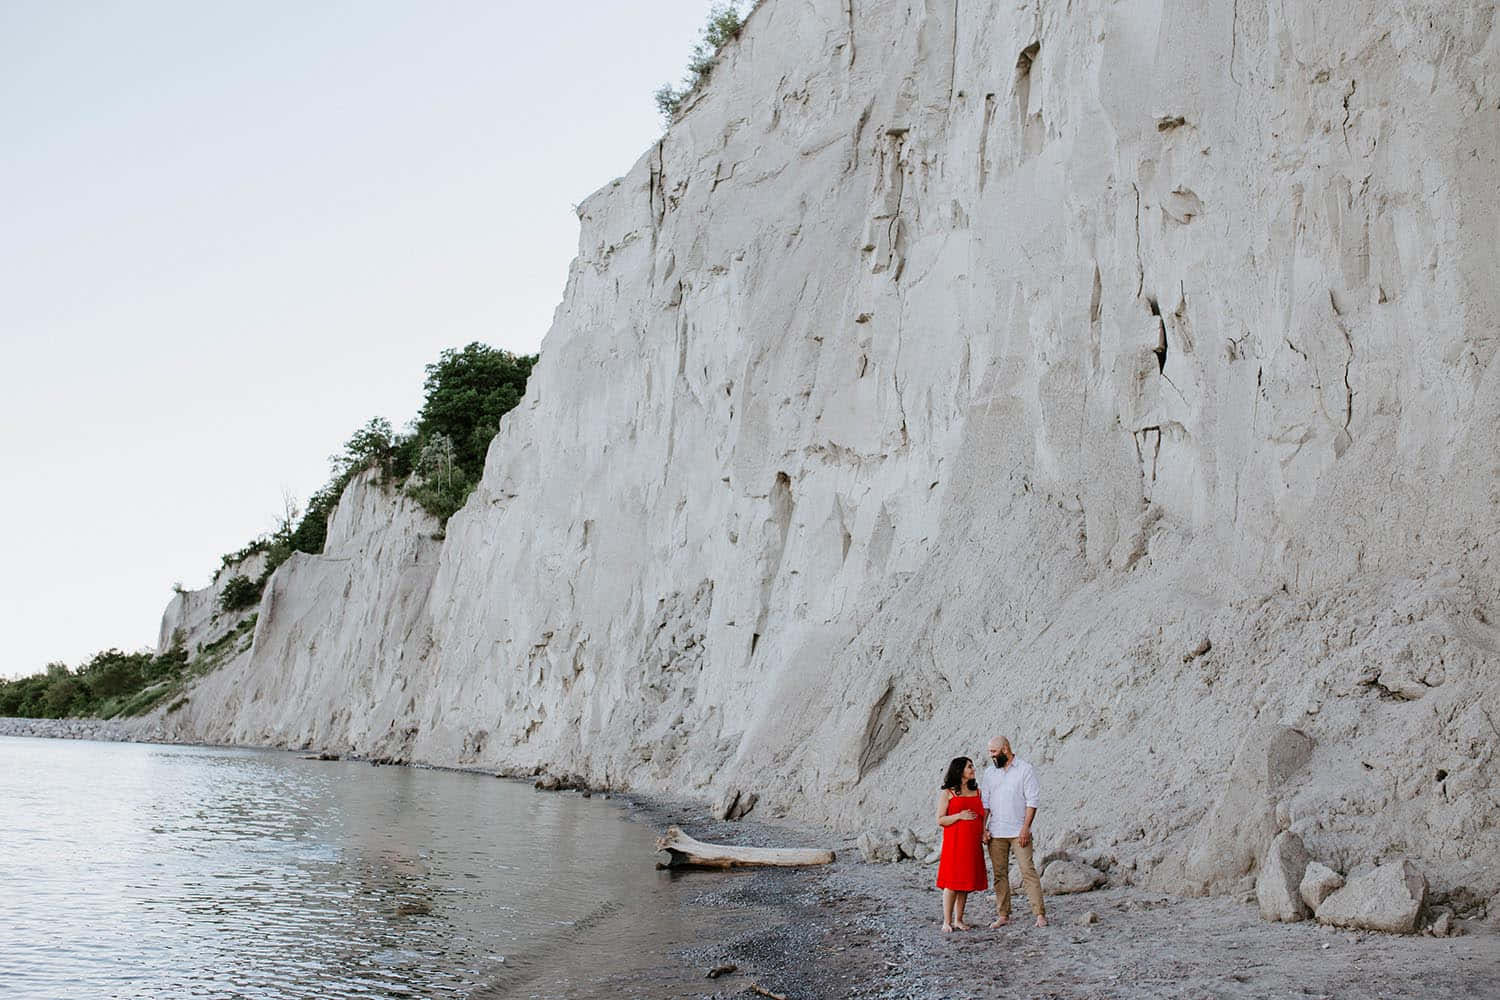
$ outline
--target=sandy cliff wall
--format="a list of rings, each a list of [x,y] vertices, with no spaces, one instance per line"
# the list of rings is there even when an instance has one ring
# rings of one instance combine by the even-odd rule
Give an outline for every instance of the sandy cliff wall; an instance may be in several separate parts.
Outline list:
[[[356,747],[373,756],[410,758],[408,727],[403,723],[415,706],[406,688],[421,677],[419,667],[430,646],[426,605],[440,547],[438,524],[413,501],[381,487],[375,473],[365,473],[349,484],[330,519],[323,555],[296,553],[270,577],[259,610],[250,647],[190,689],[186,705],[147,718],[144,734],[158,738],[241,744]]]
[[[173,726],[216,739],[339,746],[441,762],[557,765],[605,781],[709,796],[737,786],[760,792],[762,807],[855,829],[895,821],[924,826],[942,764],[1003,731],[1044,773],[1043,845],[1069,827],[1112,851],[1132,878],[1175,889],[1223,888],[1250,869],[1275,828],[1297,829],[1317,855],[1348,869],[1399,853],[1419,859],[1437,885],[1499,890],[1500,802],[1487,778],[1500,736],[1500,383],[1499,227],[1500,41],[1491,3],[1339,2],[1268,7],[1225,0],[1038,3],[769,0],[660,144],[580,207],[581,248],[526,398],[492,445],[482,485],[438,545],[408,505],[356,490],[365,529],[275,574],[248,660],[206,681]]]
[[[265,569],[267,557],[265,553],[257,552],[244,559],[221,567],[215,574],[207,587],[195,590],[178,590],[165,608],[160,625],[157,649],[163,652],[177,645],[191,653],[224,637],[256,610],[252,608],[226,612],[220,609],[220,601],[228,583],[238,575],[253,580],[258,579]]]

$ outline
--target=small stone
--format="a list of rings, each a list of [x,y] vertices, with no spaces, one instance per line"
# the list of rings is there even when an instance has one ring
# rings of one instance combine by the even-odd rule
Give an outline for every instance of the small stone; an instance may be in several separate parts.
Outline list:
[[[1097,912],[1090,910],[1080,915],[1076,922],[1081,925],[1089,925],[1099,923],[1099,917]]]
[[[1315,913],[1326,898],[1344,885],[1343,877],[1328,867],[1318,862],[1314,861],[1309,863],[1299,887],[1299,895],[1310,910]]]
[[[1451,935],[1453,928],[1453,918],[1451,913],[1447,911],[1443,911],[1432,923],[1430,929],[1433,936],[1440,937],[1445,937]]]
[[[733,963],[723,963],[712,968],[707,971],[705,978],[711,979],[715,979],[721,976],[733,973],[737,970],[737,965]]]
[[[1091,891],[1104,881],[1104,875],[1095,868],[1075,861],[1058,860],[1049,865],[1041,879],[1043,893],[1047,895],[1058,895]]]

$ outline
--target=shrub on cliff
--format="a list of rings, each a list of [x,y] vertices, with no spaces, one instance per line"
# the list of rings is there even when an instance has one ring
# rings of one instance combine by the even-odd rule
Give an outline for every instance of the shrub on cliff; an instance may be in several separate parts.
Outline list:
[[[259,601],[263,583],[258,581],[253,581],[243,575],[236,575],[228,580],[220,594],[218,602],[220,612],[230,613],[254,606]]]
[[[442,351],[437,361],[425,366],[423,406],[407,432],[396,432],[387,418],[373,417],[351,435],[340,451],[330,457],[330,480],[308,500],[302,512],[288,496],[275,530],[223,558],[226,567],[264,550],[268,558],[251,597],[245,586],[229,581],[237,590],[230,604],[221,600],[221,610],[238,610],[253,604],[270,575],[294,552],[321,553],[326,542],[327,522],[344,490],[356,475],[370,469],[379,470],[381,483],[389,488],[406,482],[406,491],[443,524],[467,499],[478,480],[489,444],[499,427],[501,418],[520,402],[538,355],[519,355],[476,342]]]
[[[489,445],[497,431],[502,417],[519,404],[538,356],[518,354],[473,342],[460,350],[445,349],[437,362],[425,366],[424,403],[414,423],[414,441],[410,447],[413,460],[434,436],[440,434],[451,440],[453,464],[476,475],[482,469]]]
[[[744,18],[740,12],[740,0],[730,0],[712,6],[705,26],[689,60],[688,71],[680,88],[674,88],[670,83],[662,85],[653,95],[657,107],[668,125],[674,120],[686,98],[709,79],[720,51],[730,41],[737,37],[743,26]]]

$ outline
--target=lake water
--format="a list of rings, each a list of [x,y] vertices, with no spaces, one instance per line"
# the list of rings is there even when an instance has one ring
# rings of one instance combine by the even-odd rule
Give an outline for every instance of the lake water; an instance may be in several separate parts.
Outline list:
[[[22,998],[244,997],[249,998],[436,997],[667,997],[699,995],[706,984],[678,952],[703,936],[708,915],[668,873],[654,871],[654,833],[602,799],[536,792],[527,786],[478,775],[346,762],[305,761],[289,753],[0,737],[0,996]]]

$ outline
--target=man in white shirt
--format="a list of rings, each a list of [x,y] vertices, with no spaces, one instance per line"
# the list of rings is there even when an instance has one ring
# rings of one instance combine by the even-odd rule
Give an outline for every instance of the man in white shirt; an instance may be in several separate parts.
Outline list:
[[[1009,922],[1011,903],[1009,855],[1014,851],[1020,868],[1023,884],[1039,927],[1047,925],[1040,880],[1033,861],[1032,823],[1039,803],[1040,783],[1035,771],[1030,764],[1015,757],[1007,737],[995,737],[989,742],[989,753],[994,766],[985,770],[979,781],[982,803],[986,812],[984,838],[991,859],[998,915],[991,927],[1001,927]]]

